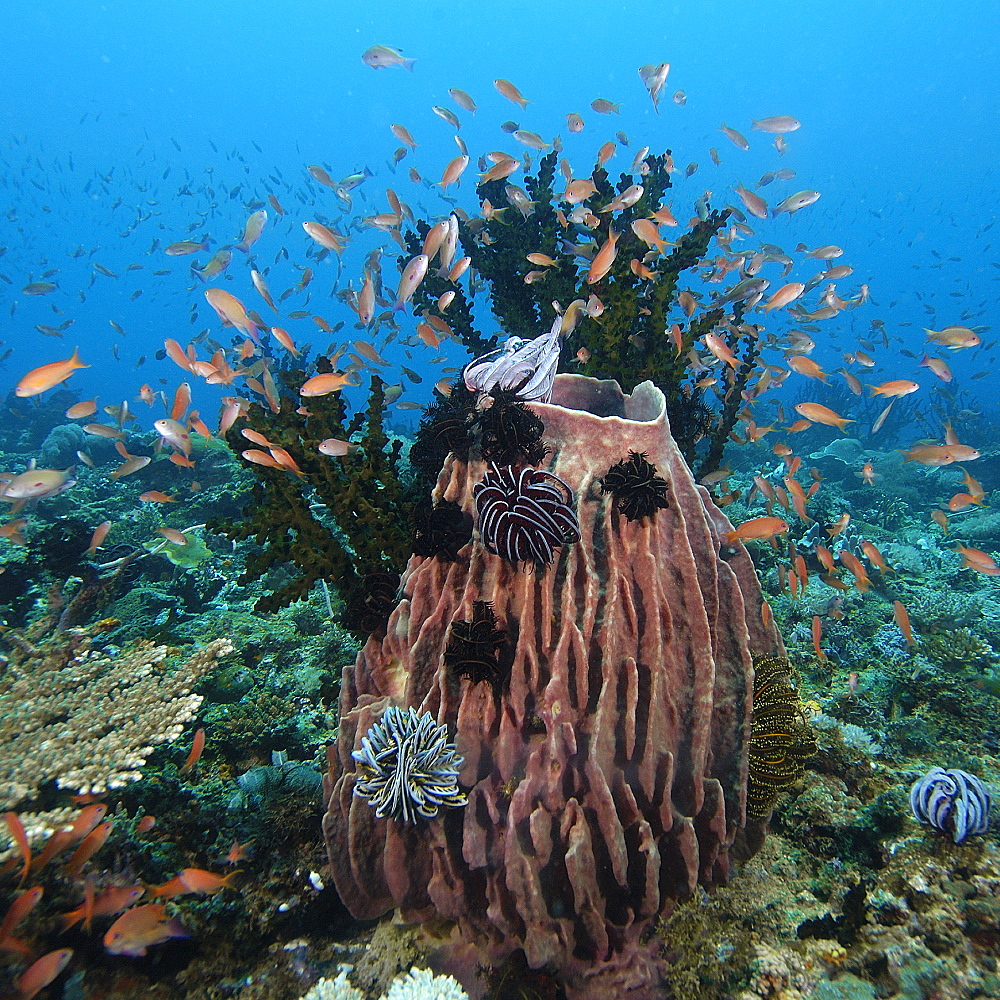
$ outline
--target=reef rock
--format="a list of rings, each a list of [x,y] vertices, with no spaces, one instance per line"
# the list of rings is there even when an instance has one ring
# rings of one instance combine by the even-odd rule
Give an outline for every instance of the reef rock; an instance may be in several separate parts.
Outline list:
[[[654,996],[663,962],[651,926],[698,886],[723,882],[733,854],[747,855],[760,841],[760,825],[746,820],[747,758],[754,656],[784,653],[769,616],[762,621],[762,597],[751,561],[743,545],[725,546],[720,537],[732,526],[695,481],[671,436],[662,393],[648,381],[626,397],[616,383],[560,374],[550,403],[529,403],[545,425],[546,468],[572,487],[581,540],[557,548],[554,563],[543,569],[516,566],[487,551],[478,533],[453,563],[413,556],[385,637],[370,639],[343,677],[338,740],[330,755],[324,828],[337,890],[355,917],[373,919],[395,908],[411,922],[436,917],[455,922],[458,939],[491,966],[520,949],[529,966],[554,972],[571,998]],[[445,724],[464,760],[459,779],[469,804],[412,825],[377,816],[367,801],[355,795],[356,749],[389,705],[417,708]],[[498,654],[506,679],[495,687],[450,674],[443,661],[452,621],[472,619],[475,601],[490,601],[506,640]],[[632,451],[644,454],[667,484],[666,508],[630,523],[601,489],[601,478]],[[474,515],[473,491],[488,467],[448,456],[434,498],[452,500]]]

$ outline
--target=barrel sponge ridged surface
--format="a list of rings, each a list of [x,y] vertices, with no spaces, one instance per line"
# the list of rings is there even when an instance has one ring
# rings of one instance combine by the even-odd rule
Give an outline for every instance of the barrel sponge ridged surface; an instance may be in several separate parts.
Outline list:
[[[697,887],[724,882],[732,853],[759,841],[759,829],[745,829],[747,753],[754,655],[784,653],[773,625],[762,624],[760,588],[746,549],[719,541],[731,525],[693,478],[669,432],[662,393],[647,382],[625,398],[615,383],[561,374],[550,404],[530,404],[545,425],[546,469],[572,487],[581,540],[560,547],[548,569],[518,568],[486,550],[477,534],[452,564],[413,556],[384,639],[371,638],[343,679],[338,743],[331,749],[324,827],[336,885],[348,908],[360,918],[375,918],[397,907],[411,921],[439,916],[456,922],[461,940],[492,964],[520,949],[531,967],[555,969],[569,997],[654,996],[661,958],[647,940],[651,924]],[[355,792],[354,750],[388,705],[412,706],[446,724],[463,762],[459,780],[469,804],[414,825],[381,818]],[[474,601],[488,601],[506,632],[509,678],[496,695],[491,685],[449,675],[443,659],[452,620],[471,620]],[[666,507],[630,523],[601,490],[600,478],[632,451],[644,453],[668,485]],[[473,490],[487,472],[484,462],[463,463],[449,456],[439,477],[435,498],[453,500],[474,515]]]

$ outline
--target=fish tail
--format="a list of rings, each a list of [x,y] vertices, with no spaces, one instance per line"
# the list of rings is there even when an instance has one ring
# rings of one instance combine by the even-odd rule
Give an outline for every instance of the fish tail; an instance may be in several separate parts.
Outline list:
[[[402,58],[401,64],[405,69],[412,73],[416,60],[415,58]]]

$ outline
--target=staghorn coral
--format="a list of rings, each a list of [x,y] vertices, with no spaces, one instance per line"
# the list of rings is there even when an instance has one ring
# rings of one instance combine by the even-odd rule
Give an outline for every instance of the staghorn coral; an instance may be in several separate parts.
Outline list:
[[[23,633],[8,632],[3,638],[11,651],[0,667],[0,808],[8,809],[33,796],[43,784],[54,780],[61,789],[98,793],[138,780],[153,746],[175,740],[198,711],[203,698],[191,690],[233,648],[228,639],[216,639],[171,670],[169,648],[143,640],[113,656],[92,646],[93,629],[70,629],[51,635],[34,627]]]
[[[996,662],[996,654],[991,647],[968,628],[959,628],[940,631],[920,638],[919,651],[930,660],[950,671],[983,671]]]

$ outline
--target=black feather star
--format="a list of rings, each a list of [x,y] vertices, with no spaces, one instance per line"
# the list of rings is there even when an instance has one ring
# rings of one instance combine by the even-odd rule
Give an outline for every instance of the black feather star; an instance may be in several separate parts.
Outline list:
[[[448,643],[444,655],[445,666],[456,676],[467,677],[474,685],[487,680],[497,692],[504,677],[498,657],[499,649],[507,640],[507,631],[500,628],[491,603],[483,601],[474,601],[472,620],[456,620],[452,622]]]
[[[455,501],[441,500],[437,505],[431,506],[429,501],[418,509],[414,516],[414,526],[413,545],[415,554],[425,557],[435,557],[442,561],[457,561],[459,550],[473,537],[472,516],[464,512]]]
[[[611,467],[601,481],[602,493],[613,495],[615,508],[630,521],[653,516],[659,510],[668,506],[667,493],[668,483],[658,475],[655,466],[646,460],[646,454],[630,451],[628,459],[617,463]]]

